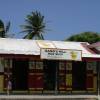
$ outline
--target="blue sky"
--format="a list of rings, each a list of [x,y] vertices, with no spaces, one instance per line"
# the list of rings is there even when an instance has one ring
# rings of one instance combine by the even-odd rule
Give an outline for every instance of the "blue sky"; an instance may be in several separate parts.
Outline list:
[[[45,39],[52,40],[62,40],[74,34],[75,34],[86,31],[100,32],[100,0],[0,0],[0,19],[1,19],[6,23],[7,21],[11,21],[11,27],[10,32],[16,34],[15,38],[21,38],[22,34],[18,33],[23,30],[19,26],[25,24],[25,17],[33,11],[37,10],[41,12],[41,14],[45,16],[45,19],[47,23],[46,28],[50,30],[48,31],[46,31],[44,35]]]

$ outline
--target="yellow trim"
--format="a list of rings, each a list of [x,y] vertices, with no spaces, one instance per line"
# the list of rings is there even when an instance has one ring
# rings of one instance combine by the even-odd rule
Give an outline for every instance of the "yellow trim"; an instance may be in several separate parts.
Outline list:
[[[66,74],[62,73],[59,73],[59,77],[61,75],[62,76]]]
[[[92,76],[93,77],[95,75],[91,74],[87,74],[87,76]]]
[[[36,90],[43,90],[43,88],[36,88]]]
[[[68,91],[73,89],[71,88],[66,88],[67,91],[68,89]]]
[[[4,75],[0,75],[0,92],[2,92],[4,87]]]
[[[87,91],[82,90],[84,91],[81,90],[79,91],[72,91],[72,93],[85,93]]]
[[[97,91],[93,91],[90,90],[86,92],[90,93],[95,93]]]
[[[97,77],[94,77],[93,80],[93,90],[96,91],[97,91]]]
[[[29,73],[29,75],[35,75],[35,73]]]
[[[29,90],[35,90],[35,88],[29,88]]]
[[[5,90],[7,90],[7,88],[2,88]],[[11,91],[13,89],[8,89]]]
[[[59,91],[59,93],[66,93],[66,91]]]
[[[43,73],[42,72],[38,72],[34,75],[43,75]]]
[[[42,93],[42,91],[30,91],[28,92],[34,94],[38,93]]]
[[[87,88],[87,90],[93,90],[93,88]]]
[[[12,93],[27,93],[29,91],[27,90],[23,91],[17,90],[19,91],[15,90],[13,91],[12,89]]]
[[[43,93],[55,93],[55,91],[44,90]]]
[[[60,88],[59,87],[59,91],[61,89],[61,90],[66,88]]]
[[[8,73],[6,72],[4,72],[4,75],[8,75]],[[12,75],[12,72],[9,72],[10,75]]]

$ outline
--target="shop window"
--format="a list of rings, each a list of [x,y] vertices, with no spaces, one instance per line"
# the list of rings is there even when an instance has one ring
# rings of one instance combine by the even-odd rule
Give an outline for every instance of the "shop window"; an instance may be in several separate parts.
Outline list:
[[[66,90],[71,91],[72,89],[72,62],[66,62]]]
[[[94,72],[92,73],[97,73],[97,66],[96,68],[97,63],[92,61],[91,62],[87,62],[87,70],[90,70]]]
[[[30,69],[35,69],[35,61],[30,61],[29,64],[29,69],[32,70]]]
[[[65,71],[66,73],[65,66],[65,62],[61,62],[60,60],[59,65],[58,78],[59,82],[58,80],[58,90],[61,91],[66,91],[66,85],[65,80],[66,82],[65,78],[66,80]]]
[[[86,87],[88,91],[92,91],[96,92],[97,90],[97,63],[93,61],[89,61],[88,63],[87,61],[87,68],[86,81]]]
[[[63,62],[59,62],[59,70],[65,70],[65,66],[67,64]]]
[[[66,74],[66,86],[72,86],[72,74]]]
[[[2,58],[0,58],[0,93],[2,93],[4,89],[4,59]]]
[[[36,62],[36,69],[43,69],[43,62]]]
[[[59,70],[58,75],[59,79],[58,86],[58,90],[61,92],[63,92],[66,91],[64,92],[72,90],[72,63],[71,62],[61,61],[59,63]]]

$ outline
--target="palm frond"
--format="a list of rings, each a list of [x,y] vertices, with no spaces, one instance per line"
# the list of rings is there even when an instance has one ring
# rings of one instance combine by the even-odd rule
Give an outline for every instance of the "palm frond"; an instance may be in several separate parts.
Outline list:
[[[33,39],[31,38],[38,37],[40,39],[44,39],[43,36],[44,35],[40,35],[44,32],[46,26],[44,22],[44,16],[42,16],[40,12],[36,11],[35,12],[31,12],[31,14],[27,15],[25,20],[26,24],[27,25],[23,25],[21,26],[23,30],[22,32],[25,33],[26,31],[27,35],[24,36],[24,38],[28,38]]]
[[[9,21],[6,26],[5,29],[6,34],[9,30],[11,25],[10,21]]]
[[[4,24],[2,20],[0,20],[0,37],[6,38],[7,36],[8,38],[8,33],[7,32],[9,31],[10,25],[10,20],[7,24],[7,25]]]
[[[27,39],[32,39],[33,38],[35,34],[31,33],[29,33],[22,38]]]
[[[0,32],[4,31],[4,28],[0,28]]]
[[[2,20],[0,20],[0,37],[3,37],[4,39],[5,35],[5,29],[4,24]]]
[[[32,32],[32,30],[28,29],[30,30],[27,29],[25,29],[22,31],[18,33],[28,33],[28,34]]]
[[[4,28],[4,24],[2,20],[0,20],[0,28]]]

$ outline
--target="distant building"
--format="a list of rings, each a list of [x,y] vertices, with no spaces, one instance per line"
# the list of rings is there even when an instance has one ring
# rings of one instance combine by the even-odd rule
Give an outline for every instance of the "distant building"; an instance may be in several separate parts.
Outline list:
[[[86,42],[70,42],[58,41],[40,40],[36,40],[18,39],[0,38],[0,93],[6,93],[10,91],[12,94],[16,93],[33,94],[80,94],[78,93],[84,94],[86,93],[93,94],[97,93],[98,89],[97,79],[98,75],[98,70],[97,62],[100,61],[100,54],[98,54],[95,50],[90,48],[88,43]]]
[[[98,54],[99,52],[100,54],[100,42],[96,42],[98,43],[94,43],[90,45],[89,44],[89,48],[94,49],[96,49]]]
[[[100,42],[96,42],[98,43],[94,43],[90,45],[89,44],[89,48],[95,51],[96,53],[100,54]],[[98,63],[98,83],[99,85],[98,88],[100,94],[100,60]]]

